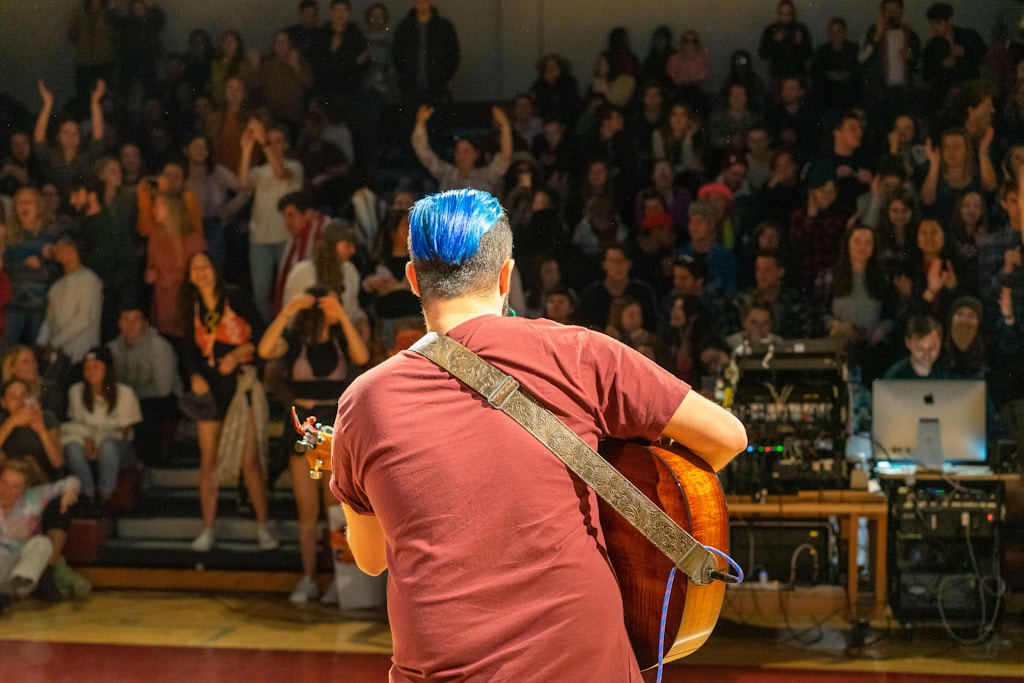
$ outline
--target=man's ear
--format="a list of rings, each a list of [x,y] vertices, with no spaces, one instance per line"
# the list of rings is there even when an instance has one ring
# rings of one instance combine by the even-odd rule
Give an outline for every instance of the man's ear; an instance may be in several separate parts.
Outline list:
[[[413,264],[410,260],[406,265],[405,269],[406,277],[414,294],[420,297],[420,292],[418,282]]]
[[[510,282],[515,263],[514,259],[509,258],[503,265],[499,275],[499,293],[503,296],[509,292],[510,288]]]

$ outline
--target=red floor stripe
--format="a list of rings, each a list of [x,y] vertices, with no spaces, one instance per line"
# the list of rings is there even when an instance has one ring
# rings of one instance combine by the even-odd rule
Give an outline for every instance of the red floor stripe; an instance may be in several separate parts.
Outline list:
[[[176,647],[8,641],[0,643],[0,683],[200,683],[244,680],[248,683],[303,683],[307,681],[337,681],[345,683],[385,683],[390,663],[389,655],[298,651]],[[687,666],[684,661],[666,667],[663,683],[691,683],[695,681],[714,681],[718,683],[798,683],[805,681],[821,682],[822,670],[768,669],[744,667]],[[942,677],[920,674],[862,672],[839,672],[828,670],[828,683],[934,683],[942,681],[961,683],[1019,683],[1020,679],[1003,677],[955,676]]]

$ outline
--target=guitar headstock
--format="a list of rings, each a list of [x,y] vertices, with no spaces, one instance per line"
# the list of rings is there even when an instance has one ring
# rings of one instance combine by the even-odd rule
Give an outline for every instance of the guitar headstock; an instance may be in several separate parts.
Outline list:
[[[333,427],[316,422],[314,416],[310,416],[303,422],[299,422],[294,406],[292,412],[293,426],[300,435],[295,445],[296,452],[305,454],[309,465],[309,472],[311,479],[318,480],[322,478],[324,472],[330,472],[331,449],[333,434]]]

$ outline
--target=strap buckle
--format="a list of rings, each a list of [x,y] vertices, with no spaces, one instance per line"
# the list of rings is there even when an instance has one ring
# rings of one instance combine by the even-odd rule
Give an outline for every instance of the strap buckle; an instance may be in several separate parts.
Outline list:
[[[487,396],[487,401],[496,409],[503,410],[505,403],[520,389],[520,383],[507,374],[498,385]]]

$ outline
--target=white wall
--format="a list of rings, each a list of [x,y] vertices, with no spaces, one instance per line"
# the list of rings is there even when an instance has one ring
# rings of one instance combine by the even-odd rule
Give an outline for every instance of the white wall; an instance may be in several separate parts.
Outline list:
[[[721,81],[730,52],[741,47],[755,52],[761,29],[774,18],[775,0],[438,0],[437,7],[457,25],[464,60],[453,86],[460,99],[498,99],[527,88],[535,77],[533,66],[539,55],[554,51],[569,56],[581,84],[585,83],[596,55],[603,48],[610,28],[620,25],[630,30],[634,51],[643,59],[652,28],[664,23],[671,27],[675,38],[685,28],[696,29],[712,55],[714,67],[711,80],[715,86]],[[68,16],[80,0],[0,0],[0,88],[26,103],[33,111],[39,104],[34,82],[41,76],[49,82],[59,101],[72,94],[71,52],[64,36]],[[248,44],[266,47],[273,29],[293,23],[299,0],[158,0],[169,14],[163,42],[167,50],[182,50],[190,28],[204,26],[216,40],[226,28],[238,28]],[[877,0],[797,0],[799,19],[808,25],[816,41],[823,41],[826,21],[834,15],[844,16],[850,27],[851,38],[857,40],[872,22],[878,6]],[[1022,5],[1014,0],[949,0],[956,10],[955,22],[975,28],[988,40],[995,20],[1004,19],[1015,26],[1022,13]],[[906,18],[924,39],[929,35],[924,13],[933,0],[906,0]],[[394,24],[411,4],[400,0],[387,0]],[[353,17],[361,23],[363,11],[372,0],[353,0]],[[321,0],[322,16],[326,16],[329,0]]]

